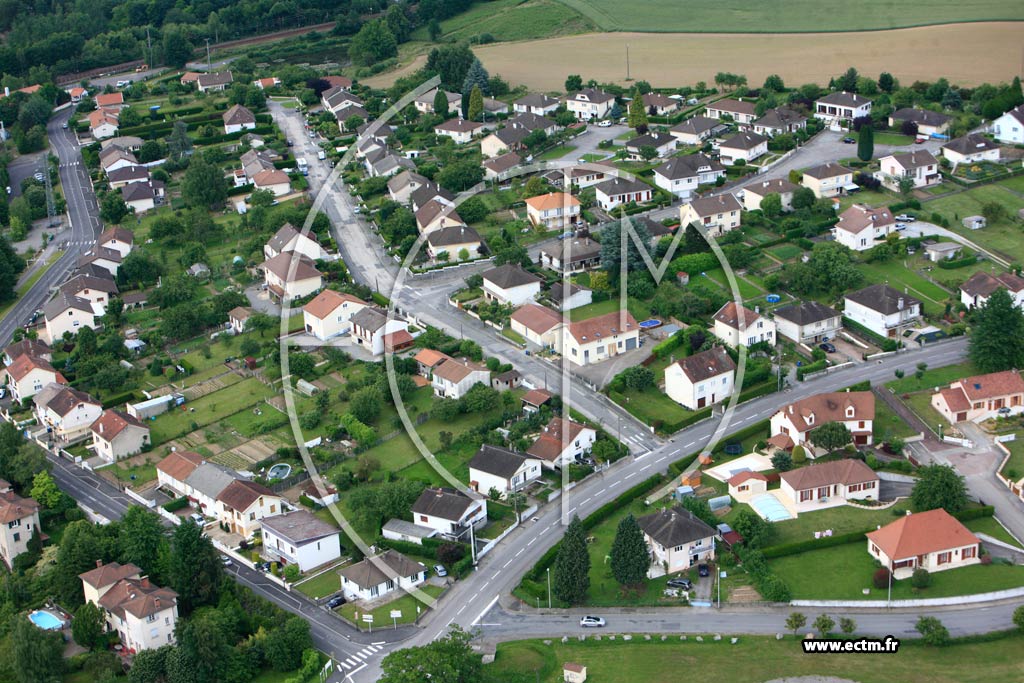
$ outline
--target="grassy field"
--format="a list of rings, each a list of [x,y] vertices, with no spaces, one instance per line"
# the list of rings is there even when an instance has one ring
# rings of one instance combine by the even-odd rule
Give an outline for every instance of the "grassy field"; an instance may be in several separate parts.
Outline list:
[[[228,391],[218,391],[191,402],[162,415],[150,423],[153,444],[159,444],[195,429],[193,425],[202,426],[216,422],[252,406],[273,394],[273,390],[254,378],[248,378],[235,385]],[[274,410],[268,406],[263,406],[263,411]]]
[[[877,567],[874,560],[868,552],[866,542],[857,542],[831,548],[811,551],[770,561],[773,570],[787,582],[795,599],[826,599],[873,600],[886,599],[887,589],[876,589],[872,583],[872,576]],[[933,573],[931,587],[918,592],[913,590],[908,579],[894,582],[892,588],[892,599],[936,598],[1001,590],[1024,585],[1024,567],[993,564],[986,566],[981,564]],[[829,576],[828,581],[822,581],[821,576]],[[868,594],[863,594],[863,589],[870,589]]]
[[[538,161],[555,160],[560,159],[575,150],[575,147],[571,145],[560,145],[544,152],[537,157]]]
[[[484,3],[476,3],[467,11],[440,23],[444,39],[456,41],[488,33],[498,41],[511,41],[526,40],[587,32],[594,29],[594,24],[586,17],[557,0],[495,0]],[[413,40],[429,40],[427,29],[423,27],[413,32]]]
[[[903,146],[913,144],[914,138],[897,133],[883,132],[876,132],[874,136],[874,143],[878,145]]]
[[[964,523],[967,528],[976,533],[984,533],[997,539],[1021,548],[1020,542],[1016,539],[993,517],[986,517],[968,521]]]
[[[894,520],[908,508],[902,500],[891,508],[878,510],[868,510],[846,506],[841,506],[800,514],[798,518],[774,523],[776,534],[771,545],[777,545],[812,540],[816,531],[832,530],[834,534],[840,534],[872,529],[879,525],[884,525]],[[726,522],[734,515],[739,506],[725,518]]]
[[[887,283],[898,290],[905,291],[923,301],[925,313],[932,314],[941,313],[943,305],[953,294],[904,266],[901,260],[893,260],[883,263],[865,263],[859,264],[858,269],[864,273],[868,284]]]
[[[588,666],[588,681],[594,683],[632,683],[636,681],[662,682],[688,680],[681,672],[698,671],[702,680],[736,683],[761,683],[766,680],[815,675],[833,676],[865,683],[982,683],[1023,679],[1024,668],[1016,648],[1024,646],[1024,636],[1015,634],[994,642],[959,644],[943,648],[931,648],[905,641],[898,654],[886,656],[883,665],[867,666],[865,658],[848,656],[820,657],[806,656],[796,641],[788,637],[781,641],[765,637],[743,637],[733,646],[726,637],[722,641],[680,642],[677,638],[623,641],[593,640],[560,642],[522,641],[499,644],[495,662],[484,667],[485,683],[554,683],[562,680],[562,663],[572,661]]]
[[[340,590],[340,578],[336,569],[330,569],[307,581],[294,584],[295,589],[312,598],[320,598],[334,593]]]
[[[729,32],[740,33],[846,31],[872,30],[946,23],[988,20],[1024,20],[1024,8],[1008,0],[984,0],[967,4],[950,0],[930,1],[917,12],[913,6],[889,3],[884,0],[867,0],[861,4],[833,8],[823,17],[820,13],[820,5],[810,0],[796,0],[778,5],[753,3],[748,0],[697,0],[686,3],[686,12],[678,12],[678,3],[673,0],[650,0],[628,3],[615,0],[560,0],[566,5],[580,12],[605,31],[674,32]]]
[[[923,204],[923,212],[929,215],[933,212],[939,213],[949,220],[951,229],[981,246],[1006,256],[1013,261],[1024,261],[1024,242],[1021,238],[1020,228],[1011,219],[1021,207],[1022,203],[1020,196],[998,184],[990,184],[953,195],[929,201]],[[982,206],[990,202],[995,202],[1003,205],[1011,218],[1001,220],[978,230],[970,230],[962,226],[962,219],[968,216],[981,214]]]
[[[392,627],[395,622],[389,615],[391,610],[398,610],[402,612],[402,617],[397,619],[397,624],[407,624],[415,621],[417,614],[417,605],[422,611],[429,608],[412,595],[403,593],[400,597],[369,612],[374,617],[373,624],[375,629]],[[361,620],[364,613],[359,604],[347,603],[340,608],[340,613],[351,621],[357,622],[357,613],[361,629],[367,627]],[[436,598],[443,590],[440,586],[424,585],[421,589],[429,595]]]
[[[903,438],[916,435],[916,432],[885,403],[876,399],[875,406],[875,417],[873,421],[873,431],[875,442],[880,443],[894,437]]]
[[[895,393],[900,394],[932,389],[937,386],[947,385],[953,381],[976,373],[975,368],[969,363],[965,362],[957,364],[926,370],[921,379],[912,374],[907,375],[901,379],[896,379],[885,384],[888,388],[892,389]]]
[[[1010,452],[1010,456],[1001,472],[1010,479],[1016,480],[1024,476],[1024,433],[1017,432],[1017,438],[1013,441],[1006,442],[1003,444]]]

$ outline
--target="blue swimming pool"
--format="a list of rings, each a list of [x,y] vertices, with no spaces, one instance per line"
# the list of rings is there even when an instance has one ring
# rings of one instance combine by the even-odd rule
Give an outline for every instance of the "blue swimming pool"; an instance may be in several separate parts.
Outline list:
[[[787,520],[793,518],[792,514],[785,507],[775,496],[769,493],[765,493],[751,499],[749,504],[765,519],[771,522]]]
[[[268,470],[267,477],[269,480],[282,479],[286,479],[291,473],[292,469],[291,465],[284,463],[280,463],[273,466]]]
[[[48,611],[44,610],[37,610],[32,612],[28,615],[29,619],[39,628],[46,630],[60,630],[63,626],[63,622],[59,617]]]

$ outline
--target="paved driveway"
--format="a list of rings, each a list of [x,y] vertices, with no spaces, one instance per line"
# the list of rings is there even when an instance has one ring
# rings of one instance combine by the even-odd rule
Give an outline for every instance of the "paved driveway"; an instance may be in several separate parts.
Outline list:
[[[891,501],[903,497],[909,497],[912,491],[914,485],[912,483],[884,480],[880,480],[879,495],[879,499],[884,502]]]

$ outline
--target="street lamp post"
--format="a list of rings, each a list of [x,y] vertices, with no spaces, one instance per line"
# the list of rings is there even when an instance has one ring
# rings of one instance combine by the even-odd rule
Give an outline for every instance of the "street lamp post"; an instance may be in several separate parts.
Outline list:
[[[893,573],[892,562],[890,561],[889,569],[888,586],[887,608],[891,608],[891,599],[892,579]]]
[[[551,589],[550,570],[549,566],[546,571],[547,573],[548,600],[548,608],[551,609]]]

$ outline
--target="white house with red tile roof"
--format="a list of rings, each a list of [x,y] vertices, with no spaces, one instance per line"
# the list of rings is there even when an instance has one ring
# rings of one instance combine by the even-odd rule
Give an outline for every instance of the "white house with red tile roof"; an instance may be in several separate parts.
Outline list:
[[[943,508],[909,514],[867,534],[868,553],[889,570],[895,579],[903,579],[912,575],[914,570],[920,568],[933,572],[959,568],[980,563],[980,539]]]
[[[1024,380],[1017,370],[1004,371],[964,378],[951,383],[949,387],[940,390],[932,396],[931,405],[951,423],[984,420],[997,414],[1000,409],[1008,409],[1014,414],[1024,412]]]
[[[92,435],[92,450],[98,455],[111,462],[139,453],[150,443],[150,428],[134,417],[118,410],[106,409],[90,428]]]
[[[784,498],[788,508],[801,513],[844,505],[850,500],[877,500],[880,481],[879,476],[861,460],[853,458],[845,459],[813,464],[797,469],[781,473],[780,495]]]
[[[24,401],[32,397],[46,386],[52,383],[66,385],[67,381],[60,372],[56,371],[48,360],[28,354],[23,354],[18,357],[8,366],[0,369],[0,378],[10,391],[12,398],[17,401]]]
[[[541,460],[543,465],[550,469],[560,468],[574,462],[589,453],[596,440],[596,430],[571,420],[564,420],[559,417],[553,417],[545,427],[533,445],[527,450],[527,454]]]
[[[575,196],[566,192],[552,192],[525,199],[527,210],[527,219],[535,226],[542,226],[547,230],[560,230],[578,222],[581,210],[581,203]]]
[[[527,303],[515,310],[510,317],[511,329],[522,336],[530,343],[539,348],[561,349],[561,338],[565,325],[561,315],[548,307],[532,303]]]
[[[607,314],[568,323],[562,335],[562,355],[576,365],[589,365],[601,362],[623,353],[638,349],[640,340],[639,326],[633,316],[627,311],[614,311]]]
[[[870,249],[878,244],[895,231],[895,220],[888,208],[874,208],[861,204],[853,204],[840,215],[839,222],[833,227],[833,235],[836,242],[845,246],[854,251],[864,251]]]
[[[203,456],[197,453],[189,451],[173,451],[156,464],[158,485],[167,488],[180,495],[185,495],[186,489],[186,478],[204,462]]]
[[[219,520],[230,532],[249,538],[259,529],[264,518],[282,514],[284,499],[265,486],[248,480],[236,479],[227,485],[216,497],[216,510]]]
[[[327,289],[321,292],[303,307],[304,324],[306,332],[322,341],[349,333],[351,316],[368,305],[365,301],[351,295]]]
[[[817,453],[808,441],[811,432],[816,428],[828,422],[839,422],[848,428],[856,445],[871,445],[873,437],[873,422],[875,415],[875,396],[869,391],[850,391],[817,394],[791,403],[780,408],[770,419],[771,431],[772,436],[782,434],[790,437],[795,445],[804,445],[810,457],[815,457]]]

